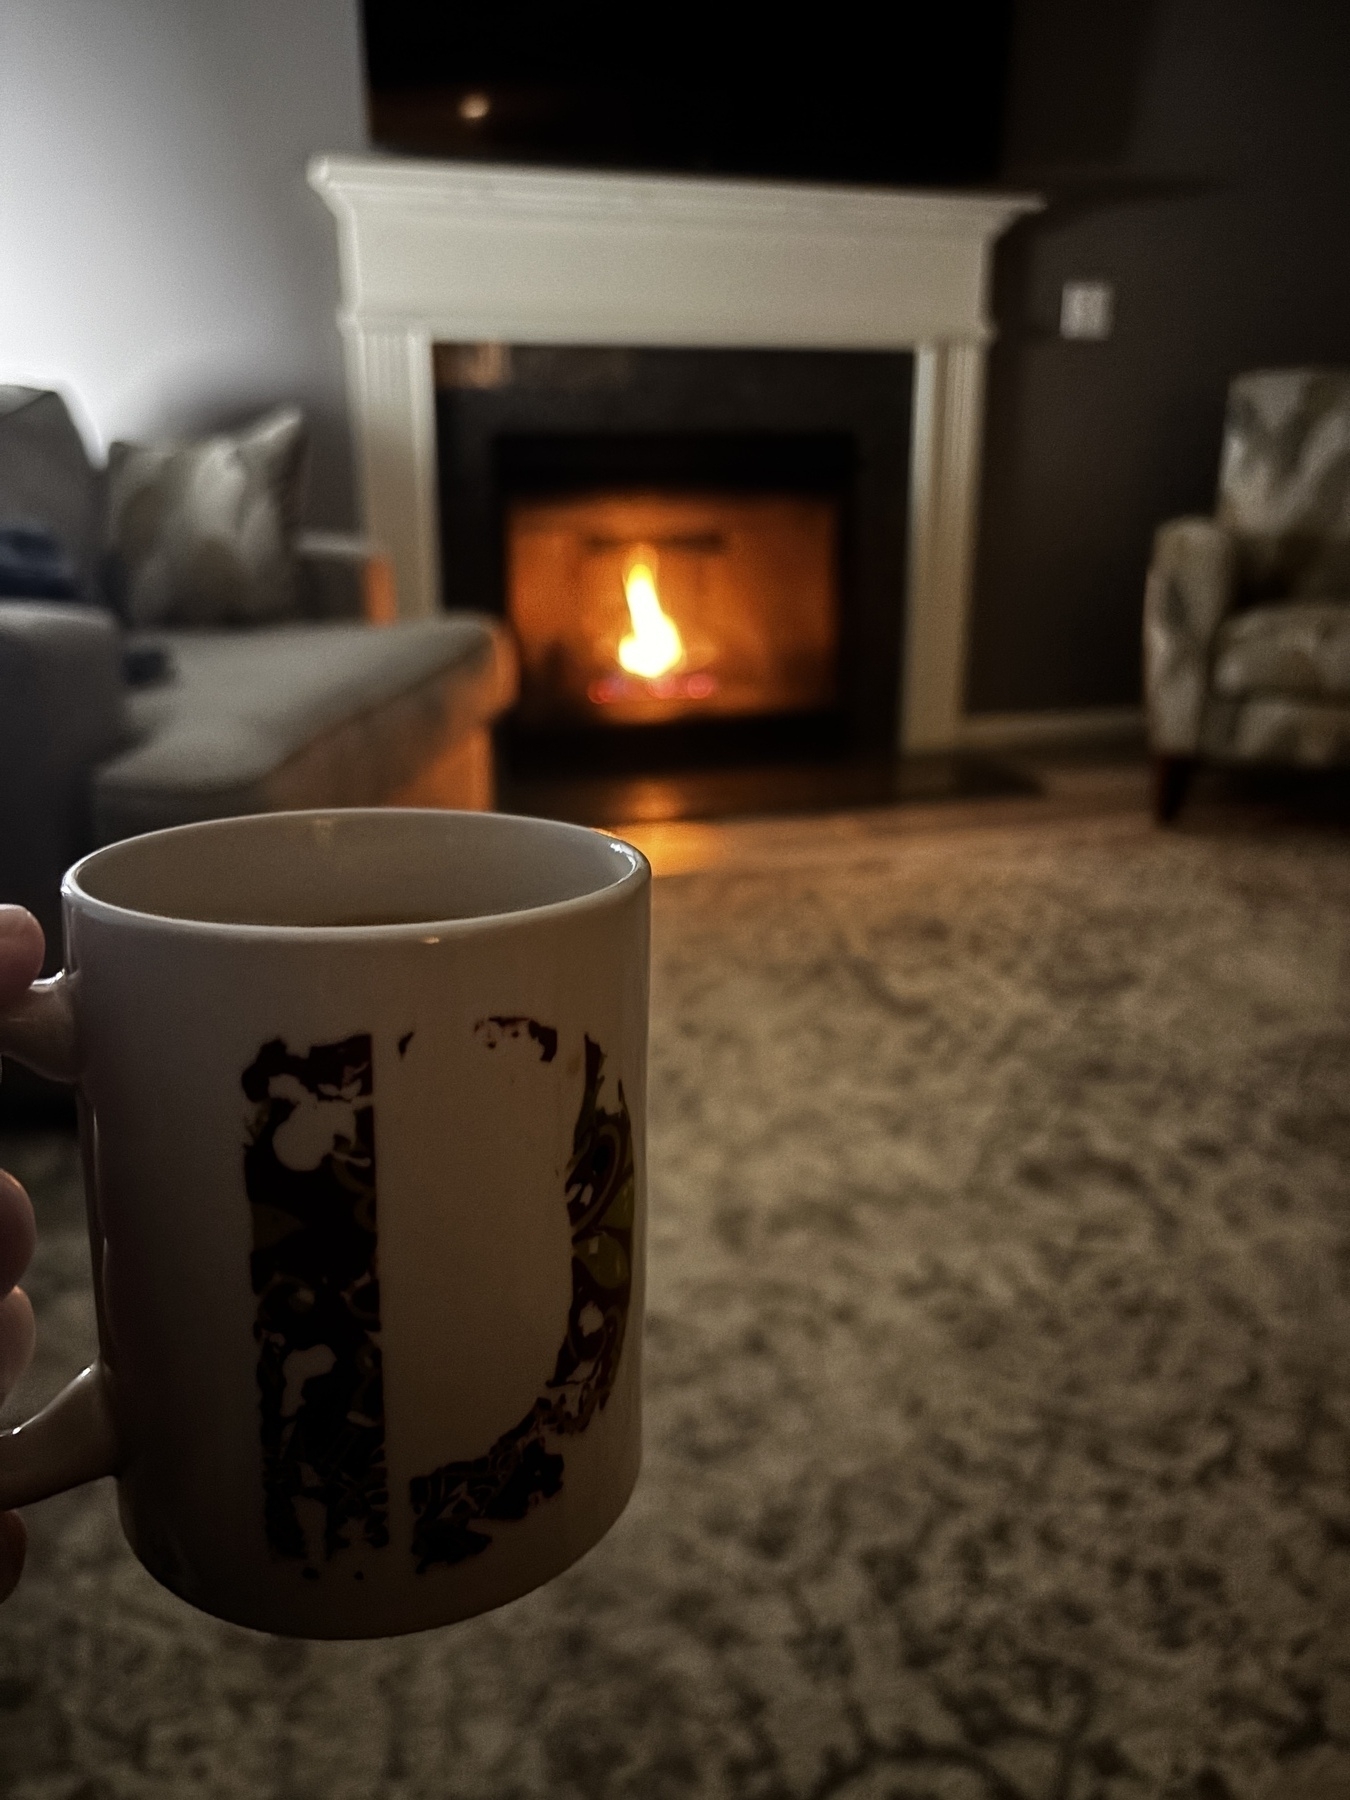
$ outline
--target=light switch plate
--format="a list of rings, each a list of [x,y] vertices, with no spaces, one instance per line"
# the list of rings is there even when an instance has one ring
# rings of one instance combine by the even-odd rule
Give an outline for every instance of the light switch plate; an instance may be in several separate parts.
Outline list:
[[[1106,281],[1065,281],[1062,290],[1060,317],[1060,335],[1066,339],[1102,341],[1110,337],[1114,320],[1114,286]]]

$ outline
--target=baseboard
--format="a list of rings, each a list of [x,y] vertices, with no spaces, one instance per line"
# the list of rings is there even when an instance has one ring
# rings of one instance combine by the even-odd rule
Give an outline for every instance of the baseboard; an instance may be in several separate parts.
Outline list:
[[[957,724],[957,744],[958,748],[998,751],[1065,748],[1143,739],[1144,717],[1142,707],[1130,706],[1076,710],[966,715]]]

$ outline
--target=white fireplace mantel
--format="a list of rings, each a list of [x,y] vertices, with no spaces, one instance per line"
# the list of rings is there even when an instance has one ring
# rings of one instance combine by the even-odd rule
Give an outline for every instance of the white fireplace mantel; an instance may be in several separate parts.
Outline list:
[[[535,170],[372,157],[317,157],[308,178],[338,219],[344,339],[366,528],[393,559],[403,614],[431,613],[441,601],[432,346],[438,342],[906,350],[917,355],[908,506],[911,531],[900,733],[908,750],[947,748],[960,737],[979,471],[990,252],[994,241],[1017,217],[1042,206],[1035,196],[878,191],[787,184]]]

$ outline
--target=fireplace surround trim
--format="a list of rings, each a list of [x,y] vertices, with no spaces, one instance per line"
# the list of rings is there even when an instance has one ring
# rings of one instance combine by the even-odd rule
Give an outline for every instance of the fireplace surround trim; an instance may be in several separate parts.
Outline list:
[[[961,738],[982,422],[990,252],[1003,229],[1044,204],[1037,196],[881,191],[790,184],[535,170],[373,156],[314,158],[308,178],[337,219],[341,282],[340,309],[365,527],[393,559],[404,614],[431,614],[441,601],[432,346],[437,342],[896,350],[915,354],[909,493],[909,557],[900,715],[902,748],[913,751],[953,748]]]

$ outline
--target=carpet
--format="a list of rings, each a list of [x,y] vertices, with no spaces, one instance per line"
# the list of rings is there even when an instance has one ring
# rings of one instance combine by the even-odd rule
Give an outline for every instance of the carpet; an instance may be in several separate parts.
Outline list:
[[[413,1639],[346,1646],[275,1641],[202,1618],[155,1586],[122,1545],[108,1483],[31,1509],[32,1566],[0,1620],[0,1792],[9,1800],[252,1799],[663,1800],[696,1795],[775,1800],[1322,1800],[1350,1792],[1350,1018],[1350,840],[1333,832],[1162,834],[1124,818],[900,837],[856,831],[843,851],[773,868],[671,878],[656,885],[647,1461],[631,1508],[603,1545],[552,1586],[485,1618]],[[0,1145],[37,1193],[44,1237],[32,1284],[43,1336],[30,1402],[75,1368],[92,1335],[71,1145],[51,1135]]]

